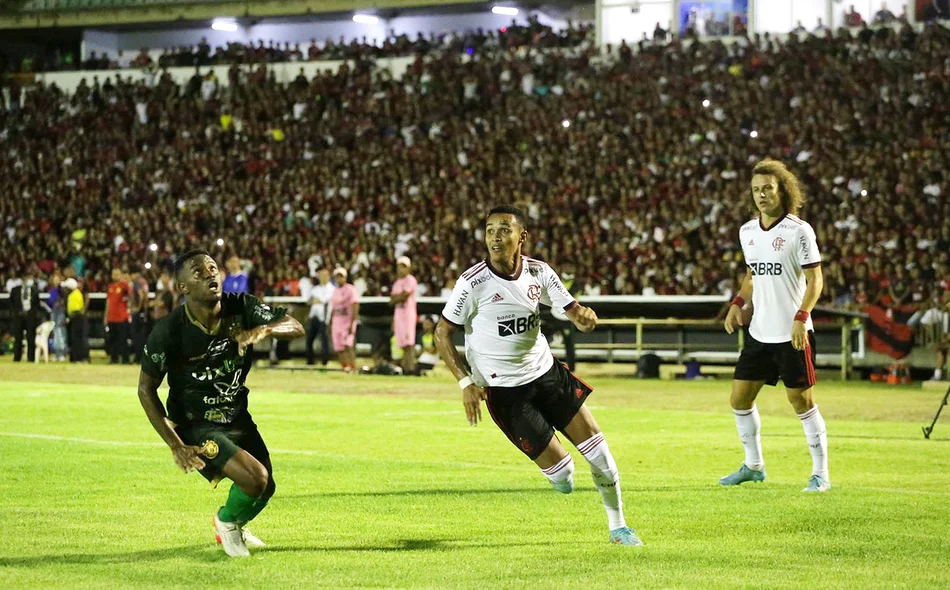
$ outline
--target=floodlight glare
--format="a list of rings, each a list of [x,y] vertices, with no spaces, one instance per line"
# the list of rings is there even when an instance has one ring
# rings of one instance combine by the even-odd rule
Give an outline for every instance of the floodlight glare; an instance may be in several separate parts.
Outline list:
[[[497,15],[510,16],[518,16],[519,12],[518,8],[506,6],[496,6],[498,5],[492,7],[492,13]]]
[[[235,21],[231,20],[225,20],[217,19],[212,22],[211,28],[214,30],[226,32],[236,32],[238,29],[238,25]]]
[[[379,18],[375,16],[371,15],[363,14],[355,14],[352,18],[353,22],[361,24],[371,25],[375,25],[379,23]]]

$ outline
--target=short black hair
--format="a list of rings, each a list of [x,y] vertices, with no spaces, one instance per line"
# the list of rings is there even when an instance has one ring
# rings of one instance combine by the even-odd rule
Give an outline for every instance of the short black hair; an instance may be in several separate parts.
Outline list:
[[[175,259],[173,271],[176,279],[177,279],[179,274],[184,268],[187,262],[194,257],[204,255],[213,258],[207,250],[198,248],[200,249],[192,249],[187,251]]]
[[[497,206],[491,209],[486,216],[485,220],[487,221],[488,217],[495,214],[509,214],[513,215],[518,223],[525,229],[527,229],[526,216],[522,210],[512,205],[505,204]]]

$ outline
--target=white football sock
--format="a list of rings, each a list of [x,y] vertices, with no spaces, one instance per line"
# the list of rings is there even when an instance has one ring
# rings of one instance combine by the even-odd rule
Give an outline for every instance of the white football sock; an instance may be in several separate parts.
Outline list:
[[[939,368],[934,371],[933,379],[938,381],[942,379],[943,375],[943,370]]]
[[[608,518],[610,530],[626,527],[622,509],[622,501],[619,476],[616,464],[610,452],[602,433],[598,433],[589,439],[577,444],[577,448],[589,462],[593,479],[602,499]]]
[[[764,460],[762,454],[760,437],[761,423],[757,407],[753,404],[752,408],[748,410],[738,410],[734,409],[735,418],[738,432],[745,451],[745,465],[751,469],[760,470],[764,467]]]
[[[569,453],[563,459],[553,466],[546,469],[541,469],[544,476],[549,480],[551,484],[557,486],[569,482],[568,489],[573,489],[573,476],[575,469],[572,457]]]
[[[809,448],[813,461],[813,475],[818,475],[827,480],[829,479],[827,451],[827,439],[825,423],[816,405],[810,410],[803,414],[798,415],[802,423]]]

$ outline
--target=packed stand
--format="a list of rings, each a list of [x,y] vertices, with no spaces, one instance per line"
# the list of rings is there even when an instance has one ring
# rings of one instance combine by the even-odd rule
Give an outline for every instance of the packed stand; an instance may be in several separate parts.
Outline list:
[[[923,31],[882,29],[865,39],[843,31],[782,43],[765,35],[737,45],[681,43],[613,47],[605,60],[590,42],[571,48],[484,47],[469,56],[447,50],[419,56],[401,81],[363,58],[337,70],[279,85],[265,65],[232,69],[228,87],[201,73],[180,88],[165,74],[152,84],[105,80],[82,85],[72,97],[48,87],[27,93],[24,108],[0,113],[0,216],[10,248],[0,263],[0,278],[16,277],[33,261],[46,274],[59,270],[83,280],[86,291],[102,290],[113,267],[142,273],[145,283],[168,290],[170,260],[191,246],[210,246],[222,260],[237,252],[258,295],[297,295],[299,279],[342,264],[362,295],[386,295],[397,256],[411,255],[422,295],[441,295],[464,268],[485,256],[479,222],[491,205],[509,201],[526,208],[532,221],[526,252],[559,268],[571,265],[584,294],[732,294],[745,270],[737,242],[738,227],[754,214],[747,190],[752,163],[767,155],[782,159],[803,179],[809,199],[802,214],[815,228],[825,263],[823,304],[855,309],[870,301],[900,309],[926,306],[950,287],[950,200],[947,194],[950,75],[950,34],[935,25]]]
[[[498,31],[479,29],[464,32],[418,33],[414,36],[392,32],[384,39],[362,37],[348,40],[342,36],[319,41],[315,38],[306,43],[279,42],[260,40],[246,44],[234,42],[213,48],[205,36],[196,46],[181,46],[165,48],[155,60],[147,47],[132,51],[120,50],[114,54],[92,51],[85,60],[79,60],[74,52],[58,48],[46,55],[29,55],[16,59],[11,56],[5,60],[0,51],[0,72],[34,72],[74,70],[92,70],[185,67],[240,64],[257,64],[330,60],[391,58],[445,51],[460,53],[530,45],[536,48],[576,47],[594,36],[592,25],[570,23],[568,28],[558,31],[542,24],[533,16],[529,16],[525,25],[514,22]]]

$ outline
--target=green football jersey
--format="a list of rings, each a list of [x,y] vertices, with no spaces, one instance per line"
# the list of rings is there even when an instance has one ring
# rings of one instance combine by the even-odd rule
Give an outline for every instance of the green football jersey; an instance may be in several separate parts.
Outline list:
[[[252,363],[252,346],[241,354],[237,342],[229,336],[234,329],[248,329],[273,322],[285,316],[287,311],[282,308],[272,308],[249,294],[223,294],[221,320],[215,333],[211,333],[194,319],[184,304],[156,324],[148,338],[142,357],[142,371],[152,377],[161,380],[167,373],[169,392],[166,405],[169,419],[176,424],[203,422],[228,424],[247,410],[247,392],[245,380]]]

